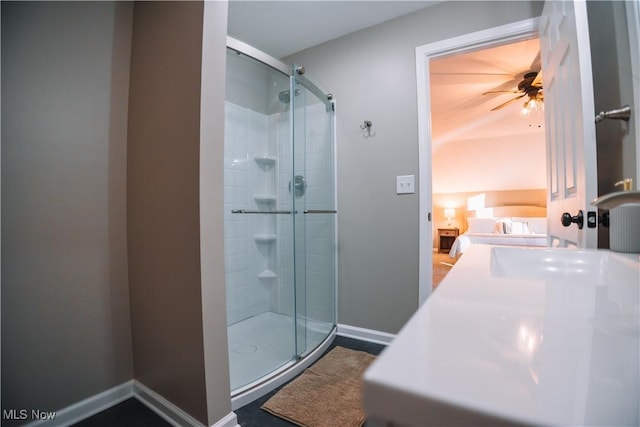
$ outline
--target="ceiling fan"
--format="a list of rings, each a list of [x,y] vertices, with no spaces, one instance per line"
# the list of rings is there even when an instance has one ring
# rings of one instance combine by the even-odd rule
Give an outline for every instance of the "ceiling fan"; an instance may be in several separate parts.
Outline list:
[[[525,103],[525,109],[528,103],[534,104],[543,102],[542,71],[537,72],[533,71],[529,71],[523,75],[523,80],[518,83],[517,90],[497,90],[484,92],[482,95],[505,93],[519,94],[517,96],[491,109],[491,111],[496,111],[526,96],[530,97]]]

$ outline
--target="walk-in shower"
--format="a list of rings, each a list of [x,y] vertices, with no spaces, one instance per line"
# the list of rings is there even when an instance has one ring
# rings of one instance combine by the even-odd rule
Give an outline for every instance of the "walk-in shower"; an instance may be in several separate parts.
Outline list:
[[[308,77],[302,67],[286,65],[245,44],[229,38],[227,44],[227,70],[225,116],[224,200],[225,218],[225,263],[230,371],[233,407],[238,407],[290,378],[305,367],[327,347],[335,335],[336,315],[336,202],[335,194],[334,105],[332,98]]]

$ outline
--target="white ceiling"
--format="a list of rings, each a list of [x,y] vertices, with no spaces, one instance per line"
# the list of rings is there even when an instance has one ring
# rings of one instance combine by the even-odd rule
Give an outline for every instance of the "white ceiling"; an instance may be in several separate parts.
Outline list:
[[[415,11],[434,4],[442,1],[369,1],[365,0],[347,1],[317,1],[312,0],[292,1],[267,1],[231,0],[229,3],[228,34],[276,58],[281,58],[339,37]]]
[[[430,62],[433,144],[434,148],[447,141],[498,137],[537,133],[543,136],[543,129],[537,127],[541,122],[520,118],[519,112],[523,102],[515,102],[500,110],[491,112],[492,108],[508,100],[515,95],[507,94],[481,95],[486,91],[500,89],[508,90],[516,88],[524,73],[533,69],[539,71],[539,44],[536,39],[509,45],[434,60]],[[228,33],[274,57],[281,58],[353,32],[441,2],[431,1],[259,1],[231,0],[229,4]]]
[[[434,147],[449,141],[500,137],[527,134],[543,134],[542,117],[522,118],[520,112],[526,97],[512,103],[496,111],[491,109],[522,94],[505,93],[483,95],[486,91],[503,90],[515,90],[527,71],[540,71],[539,54],[539,39],[533,39],[516,43],[454,56],[430,60],[431,85],[432,133]]]

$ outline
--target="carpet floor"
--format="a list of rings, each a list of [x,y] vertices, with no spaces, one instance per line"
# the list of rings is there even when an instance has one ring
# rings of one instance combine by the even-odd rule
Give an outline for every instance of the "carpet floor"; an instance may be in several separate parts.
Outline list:
[[[439,253],[433,252],[433,289],[435,290],[442,281],[446,276],[451,269],[454,264],[458,261],[459,257],[453,259],[449,257],[448,253]]]

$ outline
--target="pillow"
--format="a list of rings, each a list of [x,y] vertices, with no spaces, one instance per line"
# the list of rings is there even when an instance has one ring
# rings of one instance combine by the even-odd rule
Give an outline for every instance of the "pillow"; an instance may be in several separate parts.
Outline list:
[[[529,227],[531,232],[537,234],[547,234],[547,218],[543,217],[541,218],[531,218],[529,221]]]
[[[493,233],[496,222],[496,218],[484,218],[469,217],[467,220],[468,227],[467,232],[476,233]]]
[[[530,234],[547,234],[547,217],[523,217],[517,218],[513,217],[514,220],[523,222],[527,222],[528,228]]]
[[[493,232],[499,234],[511,234],[512,226],[511,220],[507,218],[502,219],[496,220]]]
[[[527,222],[515,221],[514,220],[511,224],[511,230],[509,234],[531,234]]]

